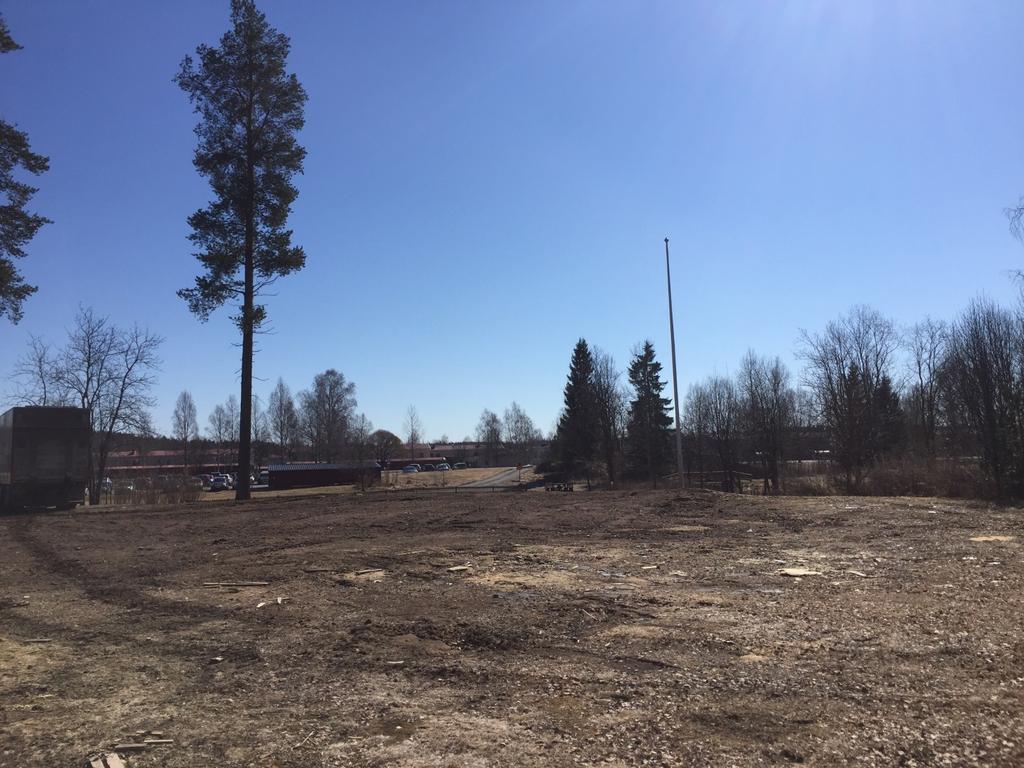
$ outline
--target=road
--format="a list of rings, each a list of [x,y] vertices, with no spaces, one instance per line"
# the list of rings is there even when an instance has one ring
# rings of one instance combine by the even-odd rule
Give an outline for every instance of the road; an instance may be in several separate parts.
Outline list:
[[[519,472],[517,468],[513,467],[498,473],[464,485],[465,488],[482,487],[509,485],[514,485],[518,482]]]

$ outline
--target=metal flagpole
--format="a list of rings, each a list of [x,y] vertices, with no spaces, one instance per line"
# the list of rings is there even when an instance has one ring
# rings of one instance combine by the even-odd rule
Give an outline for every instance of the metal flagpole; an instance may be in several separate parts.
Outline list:
[[[679,397],[676,357],[676,349],[674,328],[671,276],[669,258],[669,240],[666,236],[665,241],[666,273],[667,277],[671,348],[675,415],[675,437],[678,484],[681,490],[684,486],[682,444]]]

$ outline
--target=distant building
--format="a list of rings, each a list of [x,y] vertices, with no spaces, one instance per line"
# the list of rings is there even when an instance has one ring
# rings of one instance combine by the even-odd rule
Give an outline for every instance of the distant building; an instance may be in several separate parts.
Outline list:
[[[520,463],[527,464],[536,464],[546,460],[550,450],[550,441],[540,440],[521,447],[516,447],[500,444],[490,447],[484,442],[455,442],[431,444],[431,455],[447,457],[449,463],[464,462],[470,466],[480,467],[495,466],[513,466]]]
[[[189,465],[187,469],[184,465],[184,452],[180,450],[169,450],[163,449],[147,450],[135,449],[109,452],[107,471],[111,476],[128,476],[170,474],[198,474],[237,469],[237,454],[234,450],[214,448],[201,448],[197,446],[189,449]]]

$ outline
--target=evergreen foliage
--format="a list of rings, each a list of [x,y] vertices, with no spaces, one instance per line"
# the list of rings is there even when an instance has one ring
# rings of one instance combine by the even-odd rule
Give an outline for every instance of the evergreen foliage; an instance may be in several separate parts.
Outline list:
[[[199,142],[193,158],[196,169],[209,180],[214,196],[212,203],[189,216],[190,237],[203,270],[193,287],[177,292],[203,321],[224,303],[237,302],[241,311],[235,318],[242,335],[241,396],[238,499],[249,498],[248,478],[250,469],[253,335],[266,319],[265,308],[255,302],[262,290],[281,276],[301,269],[306,261],[302,247],[293,246],[286,222],[297,193],[291,177],[302,170],[305,152],[294,136],[303,127],[306,93],[295,76],[284,69],[291,44],[286,36],[272,28],[252,0],[231,0],[231,28],[221,39],[218,47],[198,46],[196,61],[186,56],[175,81],[188,95],[201,119],[195,130]]]
[[[600,444],[600,422],[594,386],[594,358],[585,340],[581,338],[576,344],[571,358],[570,369],[564,391],[564,407],[557,427],[557,442],[562,462],[572,470],[584,467],[589,474],[589,467]]]
[[[49,162],[47,157],[31,152],[28,136],[5,121],[0,120],[0,317],[6,316],[15,324],[23,317],[23,302],[38,289],[26,283],[13,261],[26,255],[24,247],[44,224],[51,223],[49,219],[26,210],[27,204],[38,189],[15,179],[16,168],[37,176],[48,170]],[[8,53],[22,48],[12,38],[4,20],[0,16],[0,53]]]
[[[638,476],[646,475],[655,487],[657,483],[657,477],[665,473],[671,464],[671,400],[662,396],[666,384],[661,378],[662,364],[656,360],[653,344],[646,340],[644,345],[635,355],[629,366],[628,377],[635,395],[630,404],[627,426],[627,465],[631,474]]]

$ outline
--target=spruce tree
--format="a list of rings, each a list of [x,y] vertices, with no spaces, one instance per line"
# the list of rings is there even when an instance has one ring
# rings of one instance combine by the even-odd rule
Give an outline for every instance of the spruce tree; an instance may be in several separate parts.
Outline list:
[[[672,419],[669,413],[671,400],[661,396],[666,384],[661,378],[662,365],[656,361],[654,348],[650,341],[645,341],[643,347],[635,355],[629,366],[628,376],[635,393],[630,405],[627,427],[627,458],[630,470],[635,475],[646,474],[655,488],[658,475],[665,473],[671,461],[671,437],[670,430]]]
[[[303,127],[306,93],[294,75],[286,72],[289,38],[272,28],[252,0],[231,0],[231,28],[221,39],[218,47],[198,46],[196,62],[186,56],[175,81],[188,95],[199,117],[194,167],[211,182],[213,202],[190,216],[191,239],[205,273],[196,278],[194,287],[177,292],[187,301],[192,312],[204,320],[224,303],[237,303],[239,312],[235,319],[242,336],[240,428],[237,499],[249,499],[253,357],[253,336],[266,318],[265,307],[255,302],[261,291],[279,277],[303,268],[306,259],[302,248],[293,246],[286,222],[297,193],[291,177],[302,170],[305,152],[294,136]]]
[[[37,290],[34,286],[27,284],[13,261],[26,255],[24,247],[42,226],[51,221],[41,215],[30,213],[25,207],[38,189],[16,180],[13,173],[19,168],[37,176],[49,168],[48,158],[31,151],[28,136],[8,122],[0,120],[0,317],[6,316],[15,324],[22,318],[24,301]],[[0,54],[15,51],[21,48],[10,35],[4,19],[0,16]]]
[[[590,467],[600,441],[600,422],[594,388],[594,359],[586,341],[581,338],[577,342],[572,355],[568,377],[564,392],[564,408],[558,424],[557,439],[561,460],[571,472],[582,467],[586,470],[589,486],[590,478]]]

